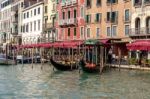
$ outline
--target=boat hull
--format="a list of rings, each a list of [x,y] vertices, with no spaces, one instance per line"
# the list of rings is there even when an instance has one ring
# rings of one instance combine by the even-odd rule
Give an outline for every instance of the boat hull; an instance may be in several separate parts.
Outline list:
[[[8,59],[4,60],[5,59],[0,59],[0,65],[16,65],[16,61]]]
[[[63,71],[69,71],[73,70],[78,69],[78,68],[77,64],[74,64],[68,65],[55,62],[53,59],[50,59],[51,64],[58,70]]]
[[[82,59],[79,64],[79,66],[80,66],[82,71],[88,73],[96,73],[100,72],[100,70],[97,66],[95,67],[90,67],[86,66],[86,64]]]

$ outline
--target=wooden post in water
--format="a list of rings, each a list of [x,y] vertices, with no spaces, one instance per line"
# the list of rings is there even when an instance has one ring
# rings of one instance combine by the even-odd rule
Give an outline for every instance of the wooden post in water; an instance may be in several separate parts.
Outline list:
[[[33,67],[33,56],[34,58],[33,53],[33,48],[31,49],[32,59],[32,69]]]
[[[100,75],[102,73],[104,66],[104,52],[103,54],[104,47],[102,45],[100,48],[101,55],[100,53],[101,57],[100,60],[101,58],[100,63],[101,66],[100,67]]]
[[[121,51],[119,47],[118,49],[118,61],[119,65],[118,63],[119,67],[119,71],[120,70],[121,62]]]
[[[23,48],[22,49],[22,65],[24,65],[24,61],[23,63],[24,59],[24,55]]]

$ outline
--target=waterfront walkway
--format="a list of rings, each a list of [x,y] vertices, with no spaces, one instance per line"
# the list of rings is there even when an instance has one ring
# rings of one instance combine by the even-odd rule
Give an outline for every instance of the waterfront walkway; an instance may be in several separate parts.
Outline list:
[[[125,69],[129,69],[142,70],[150,70],[150,67],[144,67],[137,65],[123,65],[111,64],[112,65],[108,64],[105,66],[109,66],[113,68],[118,68]]]

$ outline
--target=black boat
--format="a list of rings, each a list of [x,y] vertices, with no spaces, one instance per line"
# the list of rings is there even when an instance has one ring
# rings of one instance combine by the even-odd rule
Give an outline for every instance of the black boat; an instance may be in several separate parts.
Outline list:
[[[78,67],[76,63],[72,64],[62,64],[58,62],[56,62],[52,59],[50,59],[51,64],[58,70],[63,71],[69,71],[73,70],[78,69]]]
[[[87,66],[87,65],[84,60],[81,60],[79,64],[79,66],[80,66],[82,71],[86,73],[96,73],[100,72],[99,66],[91,66],[93,67]]]

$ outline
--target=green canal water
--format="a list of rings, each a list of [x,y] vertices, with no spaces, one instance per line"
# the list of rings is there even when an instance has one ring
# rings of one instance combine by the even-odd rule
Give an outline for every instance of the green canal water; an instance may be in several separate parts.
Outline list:
[[[42,71],[41,69],[41,65],[35,65],[33,66],[33,70],[31,65],[27,65],[21,66],[23,65],[13,66],[0,66],[0,99],[150,99],[150,71],[143,71],[127,70],[123,70],[119,71],[118,69],[112,69],[107,71],[100,76],[99,74],[87,74],[83,73],[79,75],[78,70],[70,72],[67,72],[53,71],[51,66],[45,65],[44,65]]]

